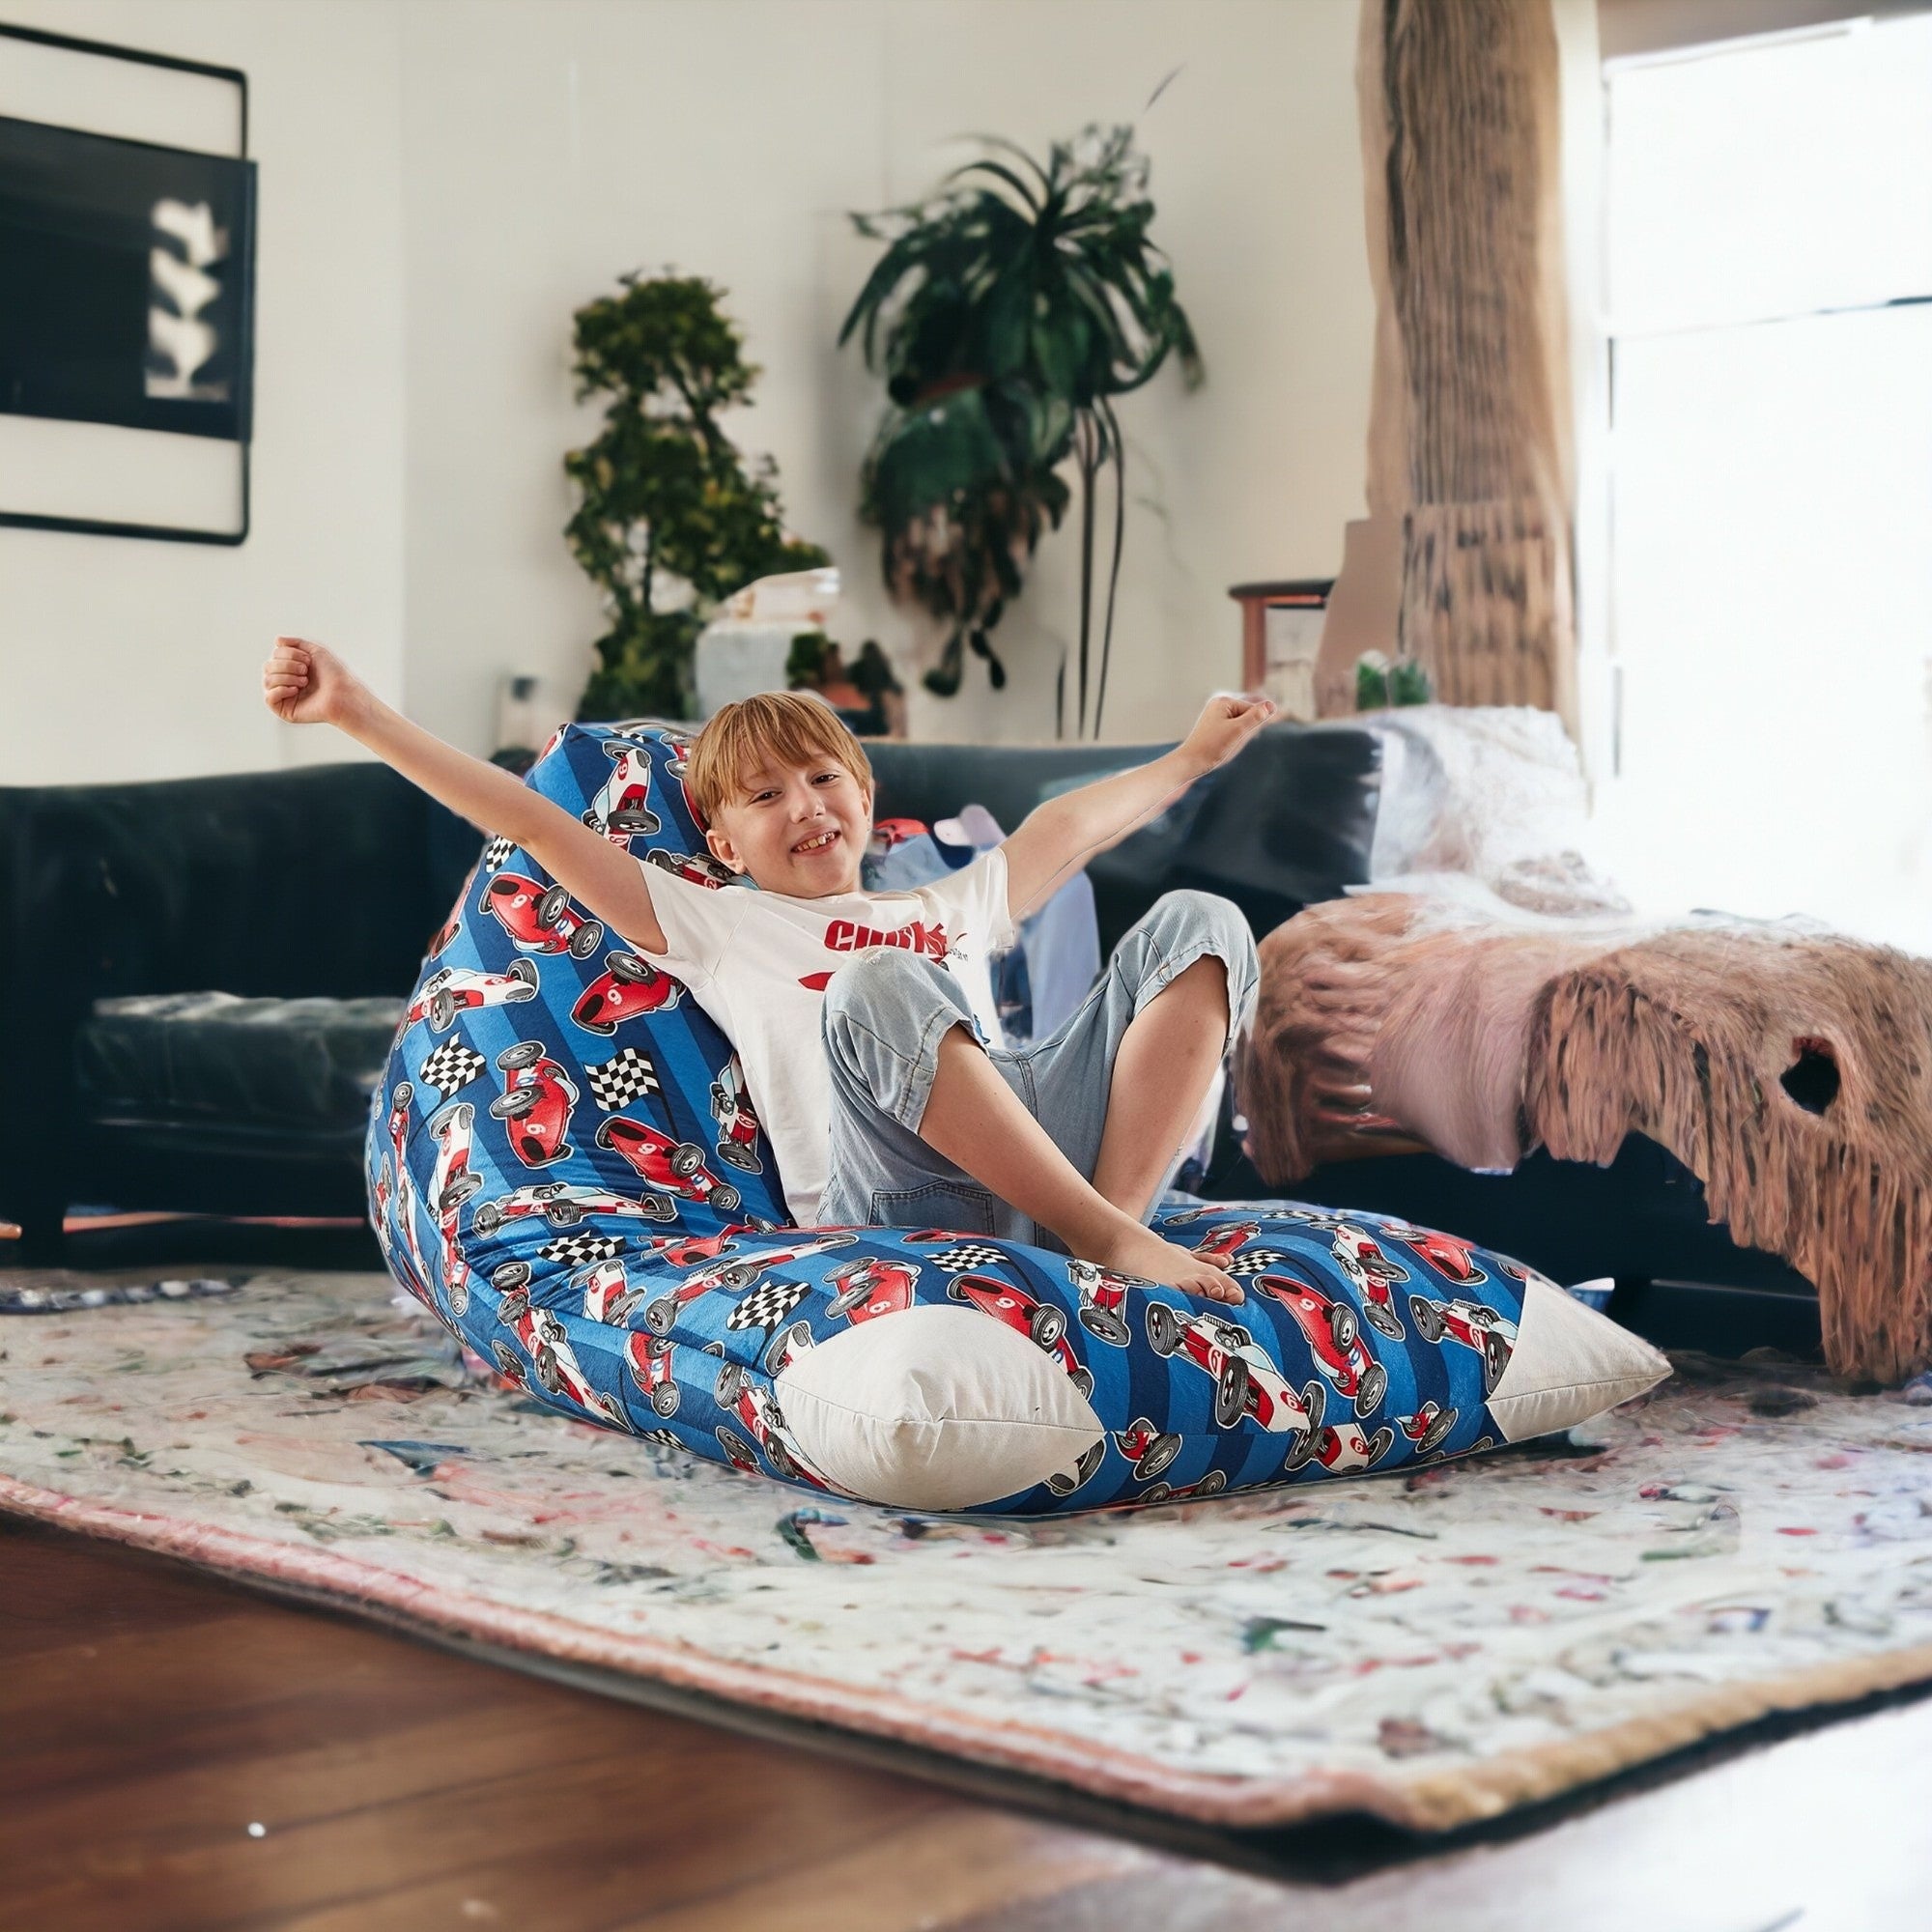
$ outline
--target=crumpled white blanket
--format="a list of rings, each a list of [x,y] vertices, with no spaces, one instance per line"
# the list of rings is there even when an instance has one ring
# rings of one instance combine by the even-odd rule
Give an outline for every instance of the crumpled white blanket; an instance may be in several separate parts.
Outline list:
[[[1363,721],[1378,732],[1383,748],[1383,787],[1370,861],[1371,887],[1482,901],[1465,888],[1471,880],[1509,906],[1559,918],[1628,915],[1633,908],[1614,883],[1595,870],[1586,859],[1588,798],[1576,749],[1555,714],[1531,707],[1463,707],[1430,704],[1375,712]]]

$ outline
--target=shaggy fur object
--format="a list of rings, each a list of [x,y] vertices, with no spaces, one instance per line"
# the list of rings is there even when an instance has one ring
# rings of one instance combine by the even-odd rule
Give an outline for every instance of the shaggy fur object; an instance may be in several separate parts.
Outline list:
[[[1309,909],[1263,943],[1261,1007],[1238,1071],[1252,1158],[1267,1182],[1286,1185],[1321,1161],[1425,1147],[1470,1168],[1509,1168],[1539,1143],[1559,1158],[1608,1164],[1628,1134],[1638,1131],[1664,1147],[1703,1180],[1711,1215],[1740,1242],[1781,1256],[1818,1287],[1826,1356],[1834,1372],[1895,1383],[1932,1364],[1932,963],[1882,947],[1789,927],[1713,923],[1665,930],[1518,928],[1399,895],[1368,895]]]

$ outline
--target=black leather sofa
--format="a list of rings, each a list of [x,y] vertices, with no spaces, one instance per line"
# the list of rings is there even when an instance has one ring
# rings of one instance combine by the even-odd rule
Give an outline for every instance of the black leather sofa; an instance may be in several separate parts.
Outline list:
[[[233,1215],[361,1215],[365,1105],[421,958],[477,854],[481,836],[384,766],[367,762],[145,783],[0,789],[0,904],[8,923],[0,972],[0,1029],[14,1103],[0,1109],[0,1216],[21,1224],[20,1261],[59,1260],[64,1211],[82,1202]],[[1625,1311],[1670,1339],[1735,1341],[1740,1333],[1803,1339],[1808,1284],[1774,1259],[1742,1251],[1705,1222],[1701,1186],[1661,1150],[1634,1138],[1607,1171],[1532,1157],[1513,1177],[1474,1177],[1427,1155],[1384,1157],[1323,1168],[1293,1188],[1299,1199],[1399,1212],[1498,1245],[1564,1279],[1616,1275]],[[1300,907],[1367,880],[1379,778],[1378,740],[1353,726],[1271,726],[1232,765],[1090,867],[1105,947],[1164,890],[1192,885],[1235,897],[1261,935]],[[1156,748],[915,746],[873,743],[880,816],[942,817],[976,800],[1010,828],[1051,791],[1147,757]],[[1203,1190],[1230,1198],[1267,1190],[1228,1138]]]

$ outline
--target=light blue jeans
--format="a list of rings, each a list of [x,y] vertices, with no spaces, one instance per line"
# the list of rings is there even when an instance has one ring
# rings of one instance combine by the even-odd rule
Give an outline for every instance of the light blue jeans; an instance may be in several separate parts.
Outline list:
[[[1061,1249],[1059,1239],[991,1193],[921,1139],[914,1126],[923,1116],[943,1037],[953,1025],[964,1025],[980,1037],[960,984],[941,966],[901,950],[882,950],[837,972],[826,989],[821,1021],[833,1090],[828,1182],[819,1207],[823,1225],[950,1228]],[[1243,917],[1230,901],[1185,890],[1166,895],[1127,932],[1082,1005],[1048,1039],[1015,1050],[989,1050],[990,1062],[1076,1169],[1091,1179],[1097,1159],[1120,1043],[1130,1022],[1176,976],[1206,954],[1220,958],[1227,972],[1233,1037],[1251,1022],[1258,980],[1255,944]]]

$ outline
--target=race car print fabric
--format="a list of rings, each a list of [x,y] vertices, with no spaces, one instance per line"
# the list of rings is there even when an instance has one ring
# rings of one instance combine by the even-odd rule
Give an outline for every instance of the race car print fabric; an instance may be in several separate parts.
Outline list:
[[[709,1458],[817,1491],[907,1507],[1034,1513],[1207,1495],[1279,1481],[1321,1482],[1448,1457],[1580,1420],[1655,1382],[1663,1360],[1520,1264],[1436,1231],[1282,1203],[1184,1205],[1156,1217],[1158,1233],[1215,1260],[1243,1281],[1243,1305],[1210,1305],[1040,1249],[936,1229],[798,1229],[787,1224],[777,1171],[729,1044],[680,986],[568,897],[528,855],[491,840],[431,949],[372,1104],[367,1161],[371,1217],[393,1275],[519,1390],[582,1421],[673,1441]],[[687,741],[671,727],[564,726],[526,781],[639,859],[730,891],[710,869],[681,781]]]

